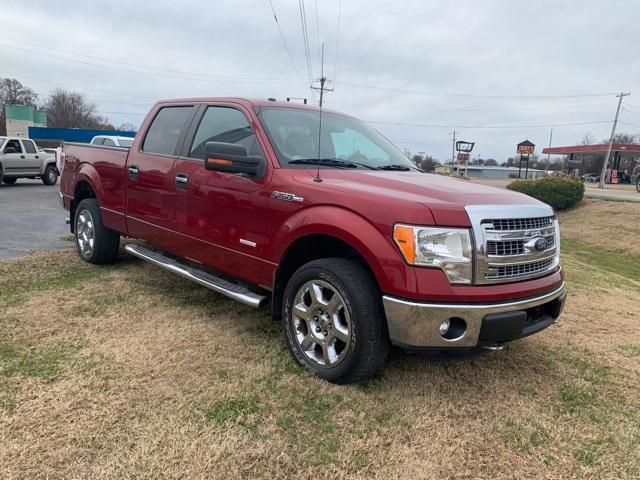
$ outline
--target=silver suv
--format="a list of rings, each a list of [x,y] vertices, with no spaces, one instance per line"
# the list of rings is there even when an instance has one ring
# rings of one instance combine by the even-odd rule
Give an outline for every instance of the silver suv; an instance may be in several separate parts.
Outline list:
[[[25,138],[9,137],[0,137],[0,181],[5,184],[14,184],[18,178],[40,178],[45,185],[52,185],[56,184],[59,173],[57,168],[55,155],[47,154],[39,151],[33,140]]]

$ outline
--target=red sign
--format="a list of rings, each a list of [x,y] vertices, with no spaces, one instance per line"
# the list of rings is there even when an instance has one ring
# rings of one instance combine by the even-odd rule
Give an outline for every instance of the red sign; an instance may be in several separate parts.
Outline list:
[[[469,159],[469,153],[458,153],[457,156],[457,160],[460,161],[468,161]]]
[[[525,140],[517,145],[517,153],[523,155],[532,155],[534,152],[535,146],[536,145],[531,142],[527,140]]]

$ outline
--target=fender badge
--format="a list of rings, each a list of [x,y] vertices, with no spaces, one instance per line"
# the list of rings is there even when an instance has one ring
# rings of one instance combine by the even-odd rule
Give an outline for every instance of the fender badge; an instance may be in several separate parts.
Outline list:
[[[304,198],[291,193],[281,192],[277,191],[273,191],[271,195],[272,198],[290,202],[303,202]]]

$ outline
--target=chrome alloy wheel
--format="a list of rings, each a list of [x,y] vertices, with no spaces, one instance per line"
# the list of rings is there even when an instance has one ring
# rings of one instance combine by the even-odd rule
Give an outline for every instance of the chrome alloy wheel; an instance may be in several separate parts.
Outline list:
[[[90,212],[87,210],[83,210],[78,213],[78,219],[76,225],[76,237],[79,249],[84,257],[90,257],[93,252],[95,241],[95,235],[94,222]]]
[[[333,286],[323,280],[313,280],[303,284],[296,294],[292,311],[293,332],[300,348],[308,358],[317,364],[327,368],[337,366],[344,358],[348,350],[352,336],[352,328],[350,316],[343,298]]]
[[[57,175],[55,171],[53,169],[49,169],[48,173],[47,171],[48,180],[49,182],[54,183],[57,177]]]

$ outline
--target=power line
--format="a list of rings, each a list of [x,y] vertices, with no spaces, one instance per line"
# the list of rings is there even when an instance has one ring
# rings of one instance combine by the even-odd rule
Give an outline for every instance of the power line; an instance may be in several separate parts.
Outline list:
[[[310,85],[314,84],[313,83],[313,76],[311,64],[311,59],[307,27],[306,20],[306,16],[304,4],[304,0],[299,0],[299,7],[301,19],[301,23],[305,53],[305,58],[306,62],[309,81]]]
[[[576,104],[572,105],[565,105],[518,108],[486,108],[467,109],[463,108],[459,109],[424,107],[401,107],[381,105],[371,105],[336,101],[326,102],[339,105],[354,106],[370,108],[417,111],[425,112],[430,111],[459,112],[474,112],[497,111],[518,111],[541,110],[572,108],[579,108],[601,106],[611,106],[611,103],[584,104],[580,105]]]
[[[190,72],[142,64],[126,62],[80,53],[74,51],[56,48],[41,44],[12,38],[0,35],[0,39],[7,40],[13,42],[53,51],[88,59],[130,67],[160,71],[182,75],[199,76],[204,78],[208,78],[255,80],[256,76],[248,77],[240,77],[234,76],[216,75],[194,72]],[[287,81],[286,79],[276,78],[263,78],[264,81]],[[40,52],[36,52],[24,49],[30,53],[47,55]],[[3,44],[5,47],[18,49],[19,47]],[[78,60],[76,59],[68,59],[71,60]]]
[[[296,81],[278,81],[251,79],[237,81],[224,78],[198,78],[188,77],[135,70],[130,68],[126,68],[96,63],[63,56],[45,53],[5,44],[0,43],[0,47],[7,48],[41,56],[59,59],[67,61],[100,68],[125,72],[148,76],[181,80],[204,82],[210,83],[241,84],[249,83],[260,84],[267,84],[272,85],[280,83],[296,83]]]
[[[631,127],[640,129],[640,126],[633,124],[625,122],[619,121],[617,122],[624,125]]]
[[[338,58],[338,53],[340,37],[341,18],[342,14],[342,0],[339,0],[338,16],[338,20],[336,34],[336,42],[334,58],[333,78],[335,83]]]
[[[622,107],[622,110],[635,116],[640,117],[640,114],[637,113],[624,107]]]
[[[291,53],[289,49],[284,35],[279,22],[273,5],[272,0],[269,0],[269,4],[270,4],[274,19],[281,37],[284,48],[290,60],[295,72],[297,77],[301,78],[298,70],[294,61]]]
[[[47,80],[42,79],[30,76],[2,73],[1,75],[6,77],[9,76],[15,78],[26,78],[30,80],[44,83],[53,85],[59,87],[73,88],[73,89],[90,91],[95,92],[121,96],[156,100],[156,97],[137,95],[120,92],[98,89],[68,84]]]
[[[479,129],[499,129],[522,128],[544,128],[562,126],[586,125],[612,123],[612,120],[586,122],[564,123],[543,124],[525,125],[470,125],[450,124],[446,125],[428,124],[404,123],[400,123],[381,121],[367,120],[368,123],[401,126],[408,126],[432,128],[456,128]]]
[[[395,92],[432,96],[452,97],[473,98],[487,98],[510,99],[542,99],[571,98],[610,96],[616,93],[572,94],[574,95],[495,95],[473,94],[451,93],[443,92],[425,91],[411,90],[371,85],[340,81],[342,82],[336,82],[342,85],[349,86]]]

